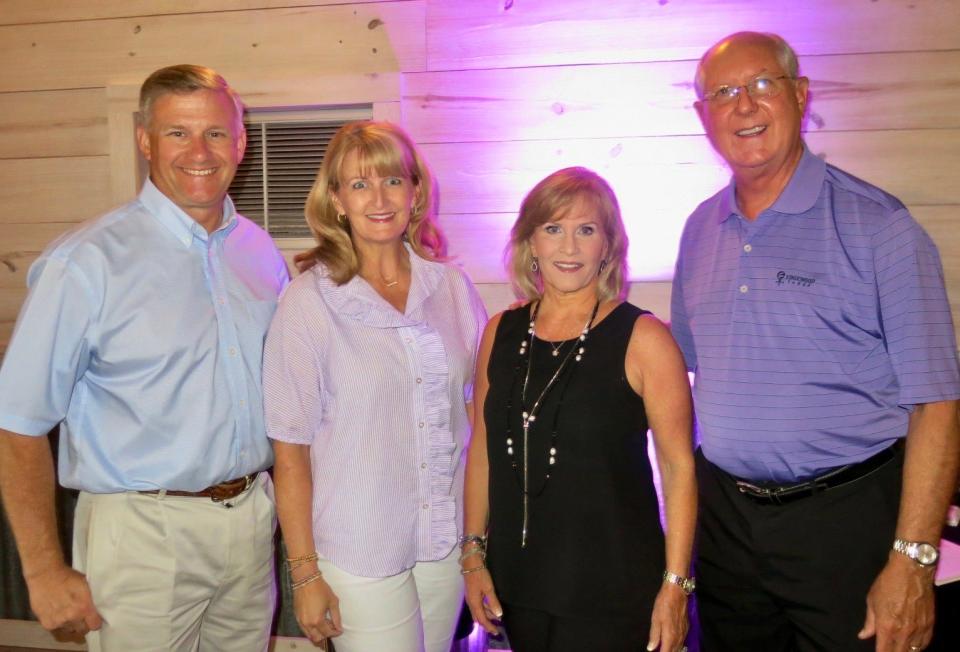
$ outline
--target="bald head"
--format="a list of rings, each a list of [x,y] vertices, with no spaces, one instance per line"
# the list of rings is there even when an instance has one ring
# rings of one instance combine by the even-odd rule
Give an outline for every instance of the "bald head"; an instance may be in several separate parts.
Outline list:
[[[798,77],[799,65],[795,52],[783,38],[775,34],[745,31],[727,36],[709,48],[703,55],[698,63],[694,83],[695,89],[698,99],[702,99],[705,91],[705,64],[714,54],[721,54],[729,49],[741,46],[750,46],[768,48],[780,65],[784,73],[791,77]]]

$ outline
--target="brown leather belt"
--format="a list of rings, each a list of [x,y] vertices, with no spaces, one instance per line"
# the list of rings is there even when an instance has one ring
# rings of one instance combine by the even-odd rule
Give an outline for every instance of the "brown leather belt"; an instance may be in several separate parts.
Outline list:
[[[257,476],[256,472],[245,476],[220,483],[195,492],[178,490],[166,490],[164,495],[184,497],[198,497],[209,498],[214,502],[222,502],[233,498],[241,494],[252,486]],[[160,493],[159,489],[149,491],[141,491],[138,493],[155,495]]]

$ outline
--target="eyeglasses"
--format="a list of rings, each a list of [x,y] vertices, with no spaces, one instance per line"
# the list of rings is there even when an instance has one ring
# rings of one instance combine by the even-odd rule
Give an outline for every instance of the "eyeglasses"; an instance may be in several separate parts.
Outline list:
[[[718,105],[729,104],[738,100],[742,91],[746,91],[748,96],[752,98],[773,98],[783,90],[780,80],[797,78],[787,75],[782,75],[774,78],[762,77],[756,78],[744,85],[736,86],[722,86],[704,95],[703,101],[712,102]]]

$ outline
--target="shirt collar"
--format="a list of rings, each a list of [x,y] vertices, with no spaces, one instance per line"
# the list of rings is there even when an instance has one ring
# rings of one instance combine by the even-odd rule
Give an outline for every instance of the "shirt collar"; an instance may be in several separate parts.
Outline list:
[[[417,255],[409,244],[405,243],[409,256],[411,267],[411,284],[408,296],[405,314],[400,313],[377,293],[362,277],[356,275],[348,282],[339,286],[335,284],[321,265],[317,265],[313,268],[318,275],[318,283],[322,285],[329,302],[342,314],[348,315],[368,326],[382,328],[391,328],[416,325],[421,320],[410,317],[417,313],[420,307],[435,291],[441,282],[443,275],[443,264],[426,260]]]
[[[826,162],[812,153],[804,143],[802,157],[788,183],[775,202],[767,210],[785,214],[801,214],[813,207],[819,196],[826,173]],[[737,205],[735,181],[732,177],[727,187],[723,190],[718,205],[718,222],[723,222],[735,215],[742,216]]]
[[[218,237],[226,237],[238,224],[237,215],[234,204],[229,196],[225,197],[223,204],[221,224],[211,235],[204,228],[157,188],[148,177],[144,183],[139,196],[140,203],[166,228],[186,247],[190,246],[195,237],[205,242],[209,240],[211,236]]]

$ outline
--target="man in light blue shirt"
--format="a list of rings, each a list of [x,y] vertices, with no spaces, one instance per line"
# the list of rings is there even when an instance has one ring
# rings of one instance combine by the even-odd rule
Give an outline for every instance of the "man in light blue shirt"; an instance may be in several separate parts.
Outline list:
[[[279,295],[288,280],[286,265],[267,234],[237,212],[226,193],[247,145],[240,99],[219,75],[204,67],[183,65],[160,69],[141,88],[138,146],[150,165],[150,176],[137,199],[62,236],[48,247],[28,273],[29,292],[0,371],[0,490],[18,544],[33,609],[43,626],[86,634],[90,650],[266,649],[274,603],[272,542],[275,520],[270,480],[263,472],[273,461],[262,418],[261,363],[263,341]],[[60,424],[59,479],[64,486],[81,490],[75,522],[73,568],[67,566],[58,542],[53,500],[54,474],[46,433]]]

